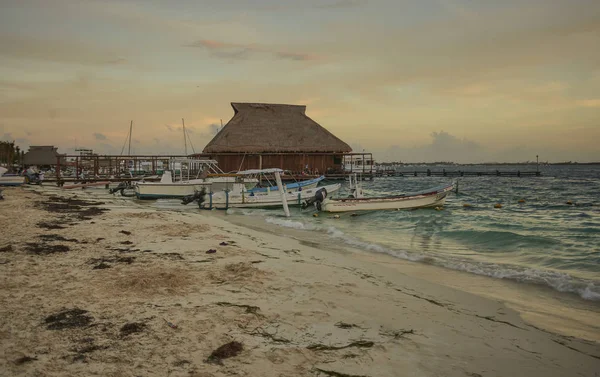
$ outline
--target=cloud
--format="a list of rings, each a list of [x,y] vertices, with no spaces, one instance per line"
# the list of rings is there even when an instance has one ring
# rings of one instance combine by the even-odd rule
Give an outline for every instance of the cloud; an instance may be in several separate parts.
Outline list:
[[[171,132],[177,131],[176,128],[170,125],[166,124],[165,127]]]
[[[108,143],[96,143],[98,144],[94,144],[94,153],[103,154],[116,155],[121,153],[120,149]]]
[[[316,8],[325,9],[332,9],[349,8],[357,6],[365,3],[365,1],[363,0],[337,0],[337,1],[326,3],[321,3],[315,6]]]
[[[27,138],[16,138],[15,141],[15,143],[21,146],[27,146],[31,145],[31,140]]]
[[[92,47],[87,44],[79,42],[63,40],[54,40],[41,36],[36,38],[23,35],[0,34],[0,45],[3,47],[0,50],[0,56],[7,58],[31,60],[35,61],[48,62],[64,63],[84,65],[108,65],[121,64],[125,62],[124,58],[116,56],[117,52],[110,49],[99,47]]]
[[[409,147],[398,145],[393,145],[384,150],[372,150],[377,162],[403,162],[408,163],[431,162],[478,163],[489,162],[516,162],[535,161],[535,155],[539,153],[540,161],[560,162],[565,161],[577,161],[581,162],[598,161],[600,157],[597,148],[585,146],[575,150],[569,145],[555,146],[543,142],[543,140],[538,140],[538,144],[533,148],[529,145],[517,144],[512,143],[506,146],[493,148],[472,140],[459,138],[445,131],[430,133],[430,143]],[[582,138],[596,138],[600,133],[594,129],[584,127],[572,129],[565,134],[565,141],[570,141],[574,146],[582,145]]]
[[[578,104],[583,107],[600,107],[600,99],[587,99],[589,100],[584,100],[578,101]]]
[[[299,61],[307,61],[316,60],[319,58],[316,56],[304,53],[284,52],[276,52],[273,54],[277,57],[281,59],[285,59]]]
[[[298,61],[306,61],[317,60],[318,56],[305,53],[297,52],[281,51],[254,44],[246,44],[230,43],[213,40],[203,39],[184,45],[185,47],[200,48],[210,52],[213,56],[226,59],[243,60],[256,56],[268,56],[276,59]]]
[[[106,61],[105,64],[112,65],[114,65],[123,64],[127,62],[127,59],[123,58],[114,58],[116,59],[111,59]]]
[[[220,130],[220,125],[214,123],[209,125],[209,131],[210,135],[216,135]]]
[[[481,161],[486,159],[490,154],[481,145],[474,141],[466,139],[460,139],[450,133],[443,131],[430,133],[431,142],[425,145],[410,147],[390,146],[387,150],[377,153],[377,156],[385,161],[427,162],[449,161],[462,163],[467,162]]]
[[[107,140],[107,138],[104,134],[100,133],[94,133],[93,135],[96,140]]]

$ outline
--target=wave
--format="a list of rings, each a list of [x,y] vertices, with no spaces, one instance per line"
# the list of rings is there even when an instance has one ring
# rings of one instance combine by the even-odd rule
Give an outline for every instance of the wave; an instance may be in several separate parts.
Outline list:
[[[461,242],[489,249],[497,249],[505,251],[514,251],[515,248],[528,247],[555,246],[561,242],[554,239],[546,238],[542,236],[527,235],[506,231],[496,231],[490,230],[486,231],[470,230],[457,230],[455,231],[441,231],[440,235],[457,240]]]
[[[284,218],[270,217],[266,217],[265,220],[268,223],[274,224],[280,226],[288,228],[303,230],[315,230],[316,228],[314,225],[301,222],[302,221],[296,221]]]
[[[399,258],[415,262],[421,262],[451,269],[499,279],[506,279],[518,282],[546,286],[560,292],[573,293],[578,295],[585,300],[600,301],[600,282],[590,281],[573,277],[568,274],[554,271],[523,267],[506,264],[499,264],[461,259],[457,257],[445,258],[438,255],[416,253],[385,247],[379,244],[364,241],[348,235],[339,229],[331,226],[326,226],[283,218],[271,217],[266,217],[265,221],[271,224],[294,229],[320,232],[338,241],[342,241],[349,246],[362,250],[386,254]],[[549,240],[534,236],[524,236],[509,232],[485,231],[487,232],[478,232],[482,242],[486,242],[491,239],[495,242],[502,242],[511,241],[515,238],[522,244],[524,238],[529,242],[534,241],[539,245],[540,240],[547,242]]]

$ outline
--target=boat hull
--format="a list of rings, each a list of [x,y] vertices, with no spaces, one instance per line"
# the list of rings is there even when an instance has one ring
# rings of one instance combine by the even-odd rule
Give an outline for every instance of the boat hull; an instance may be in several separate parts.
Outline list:
[[[260,208],[279,207],[283,206],[281,193],[277,191],[275,192],[244,193],[243,195],[229,195],[229,198],[222,192],[213,194],[212,198],[208,195],[200,206],[201,209],[224,208]],[[308,189],[304,188],[300,190],[287,191],[286,198],[289,206],[299,206],[308,199],[313,197],[318,190],[325,188],[329,194],[338,191],[341,187],[340,183],[321,187]]]
[[[196,191],[200,191],[203,187],[208,191],[210,191],[211,184],[206,182],[189,184],[191,183],[151,183],[147,182],[143,183],[136,183],[135,190],[135,194],[138,199],[152,199],[175,198],[183,198],[184,196],[193,195]]]
[[[26,179],[22,176],[1,176],[0,179],[0,186],[20,186],[24,184]]]
[[[415,195],[397,196],[370,198],[363,198],[357,199],[353,198],[343,199],[332,199],[326,198],[321,205],[321,210],[327,212],[350,212],[367,211],[390,210],[409,210],[421,208],[428,208],[442,206],[445,202],[446,198],[454,185],[450,185],[438,190],[420,193]]]

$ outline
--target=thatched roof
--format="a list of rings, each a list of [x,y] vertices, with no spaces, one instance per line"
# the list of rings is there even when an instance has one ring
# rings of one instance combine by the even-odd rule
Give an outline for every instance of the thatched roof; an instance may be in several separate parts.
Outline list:
[[[348,152],[352,150],[350,146],[332,134],[305,114],[306,106],[277,104],[243,103],[231,103],[235,113],[233,117],[223,128],[206,146],[203,152],[208,153],[236,152],[241,153],[279,152]]]
[[[26,165],[57,165],[57,157],[61,156],[61,164],[65,164],[65,158],[60,155],[57,151],[57,147],[51,146],[30,146],[28,152],[24,154],[24,159],[23,163]]]

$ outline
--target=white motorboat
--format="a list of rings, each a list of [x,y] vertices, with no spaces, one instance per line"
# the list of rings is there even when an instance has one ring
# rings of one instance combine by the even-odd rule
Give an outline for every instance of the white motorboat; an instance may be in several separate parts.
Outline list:
[[[25,178],[24,176],[14,175],[6,175],[4,174],[8,171],[5,167],[0,167],[0,186],[19,186],[24,184],[25,182]]]
[[[200,188],[195,194],[183,199],[183,203],[187,204],[193,201],[198,201],[198,204],[201,209],[214,209],[212,208],[224,209],[233,207],[238,208],[265,207],[281,207],[283,204],[282,192],[279,190],[255,191],[247,189],[242,183],[234,183],[231,188],[221,191],[215,192],[211,192],[206,188],[203,192]],[[295,185],[292,189],[288,189],[286,185],[282,185],[285,189],[285,199],[289,205],[301,205],[307,200],[314,197],[317,191],[325,189],[328,192],[336,192],[341,188],[341,184],[332,184],[327,186],[307,188]],[[284,172],[280,169],[265,169],[261,170],[253,170],[251,174],[271,174]]]
[[[251,189],[258,183],[258,179],[246,177],[241,178],[236,175],[225,174],[219,169],[215,160],[195,159],[173,159],[169,164],[171,169],[164,171],[160,181],[158,182],[149,182],[139,181],[134,184],[135,196],[139,199],[180,198],[191,195],[204,188],[206,192],[217,192],[232,188],[235,183],[241,181],[247,189]],[[195,177],[190,173],[192,169],[198,172]],[[173,170],[176,174],[173,178]]]
[[[223,208],[242,208],[281,207],[283,203],[282,194],[278,191],[253,193],[246,190],[240,190],[240,184],[235,184],[236,187],[231,191],[227,190],[207,195],[203,202],[198,205],[201,209]],[[290,191],[286,190],[286,199],[289,206],[300,205],[307,200],[315,195],[317,191],[324,189],[332,193],[338,191],[341,187],[340,183],[315,188],[299,190],[295,189]]]
[[[198,179],[178,181],[173,182],[171,171],[165,171],[163,174],[160,182],[136,182],[134,187],[136,198],[141,199],[179,198],[194,194],[194,192],[202,190],[203,188],[207,191],[210,191],[211,182],[207,182],[203,179]]]

